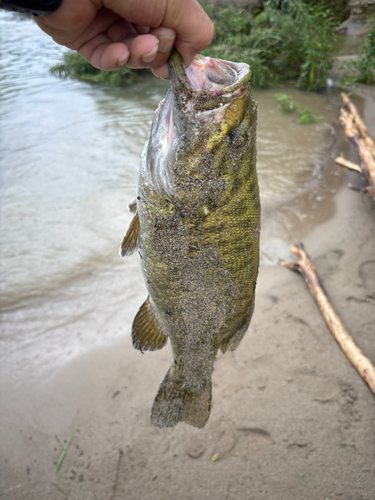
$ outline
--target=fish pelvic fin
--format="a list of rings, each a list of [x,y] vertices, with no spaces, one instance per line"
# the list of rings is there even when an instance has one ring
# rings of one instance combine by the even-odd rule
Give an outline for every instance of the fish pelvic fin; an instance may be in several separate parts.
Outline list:
[[[168,337],[162,333],[151,304],[148,297],[139,310],[133,322],[132,329],[132,341],[134,348],[143,351],[149,350],[152,351],[161,349],[166,344]]]
[[[200,428],[204,427],[210,415],[212,394],[212,384],[211,379],[204,381],[198,387],[191,388],[184,377],[179,374],[173,365],[167,373],[160,387],[152,407],[151,414],[151,424],[159,428],[175,426],[180,420],[190,425]]]
[[[136,213],[131,222],[127,232],[120,247],[120,253],[119,251],[121,257],[129,256],[138,250],[139,246],[140,227],[138,214]]]

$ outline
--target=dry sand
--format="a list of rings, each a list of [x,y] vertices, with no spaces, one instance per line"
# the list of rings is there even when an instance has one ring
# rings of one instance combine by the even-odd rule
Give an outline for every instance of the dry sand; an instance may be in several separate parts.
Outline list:
[[[4,499],[31,500],[194,500],[213,499],[260,500],[375,499],[375,399],[347,360],[330,334],[301,276],[277,265],[260,269],[255,313],[249,330],[237,351],[218,356],[213,377],[213,407],[209,422],[203,431],[181,424],[171,429],[156,429],[149,424],[150,406],[170,362],[170,346],[159,352],[142,354],[132,348],[129,335],[110,348],[102,348],[77,358],[44,383],[35,397],[25,392],[25,415],[11,415],[4,412],[0,432],[0,492],[11,487],[18,487],[2,495]],[[375,364],[375,205],[370,198],[342,187],[337,195],[334,215],[304,238],[305,246],[338,313],[358,344]],[[371,134],[375,136],[375,91],[362,86],[360,92],[367,95],[365,115]],[[55,464],[73,425],[77,428],[60,472],[56,473]],[[360,183],[356,173],[342,171],[345,182]]]

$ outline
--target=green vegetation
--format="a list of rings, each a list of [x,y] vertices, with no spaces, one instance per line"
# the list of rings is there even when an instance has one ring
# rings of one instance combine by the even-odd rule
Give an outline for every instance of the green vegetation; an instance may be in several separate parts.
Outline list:
[[[278,93],[275,97],[280,109],[285,113],[290,113],[294,112],[297,108],[295,104],[291,99],[291,96],[288,95],[283,93]]]
[[[252,86],[266,88],[285,81],[294,81],[297,87],[306,90],[318,90],[325,87],[327,73],[332,66],[334,48],[337,38],[333,30],[339,23],[330,10],[323,5],[308,4],[300,0],[267,0],[264,4],[264,9],[254,15],[249,11],[232,7],[222,9],[212,6],[205,7],[215,25],[215,36],[211,45],[205,50],[204,54],[220,58],[247,62],[252,67]]]
[[[203,51],[203,55],[236,61],[248,62],[252,69],[252,87],[270,88],[289,81],[304,90],[319,90],[326,87],[327,72],[331,69],[338,38],[334,33],[335,28],[348,16],[348,0],[266,0],[262,10],[252,11],[233,7],[221,8],[211,5],[204,5],[205,9],[215,24],[215,36],[210,46]],[[63,78],[70,78],[103,85],[122,86],[134,83],[151,73],[146,70],[134,70],[123,68],[115,72],[104,72],[94,68],[75,52],[66,52],[61,63],[51,68],[51,72]],[[375,29],[366,37],[360,59],[350,64],[344,85],[357,81],[369,84],[374,83],[375,79]],[[289,106],[286,101],[282,106]]]
[[[2,492],[0,492],[0,496],[4,495],[13,491],[16,489],[20,488],[22,485],[20,484],[18,485],[17,485],[13,487],[11,487],[6,490]]]
[[[318,6],[325,9],[329,9],[337,20],[341,23],[345,21],[349,17],[350,13],[349,0],[304,0],[304,3],[313,6]]]
[[[60,469],[65,457],[70,445],[75,433],[76,429],[73,427],[69,436],[62,451],[56,466],[56,472],[59,472]]]
[[[297,121],[299,123],[304,125],[307,124],[311,124],[316,122],[317,121],[321,120],[322,117],[315,115],[312,114],[306,107],[302,107],[300,111],[299,112],[299,117]]]
[[[344,74],[340,81],[340,85],[343,87],[349,87],[356,82],[363,83],[369,85],[375,85],[375,21],[374,19],[372,29],[364,38],[359,58],[356,60],[348,62],[345,66],[347,71]]]
[[[275,98],[278,103],[279,108],[282,112],[287,113],[292,113],[298,110],[296,104],[292,100],[291,96],[283,93],[275,94]],[[297,123],[305,125],[306,124],[311,124],[321,119],[321,117],[313,114],[305,107],[301,107],[301,109],[299,112],[299,117],[296,121]]]
[[[151,74],[150,72],[145,70],[134,70],[124,67],[117,71],[113,72],[106,72],[95,68],[84,59],[76,52],[69,51],[64,54],[63,61],[59,64],[50,68],[50,71],[57,76],[64,78],[69,78],[85,82],[110,86],[124,86],[138,82],[143,76]]]

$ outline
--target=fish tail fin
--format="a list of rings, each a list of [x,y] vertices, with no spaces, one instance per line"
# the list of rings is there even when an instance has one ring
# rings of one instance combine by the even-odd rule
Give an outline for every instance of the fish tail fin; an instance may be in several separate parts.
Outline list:
[[[151,423],[158,427],[174,427],[179,421],[183,421],[193,426],[200,428],[204,427],[209,417],[211,408],[212,383],[210,379],[200,383],[192,387],[183,376],[176,371],[172,366],[167,373],[160,387],[152,407],[151,416]]]

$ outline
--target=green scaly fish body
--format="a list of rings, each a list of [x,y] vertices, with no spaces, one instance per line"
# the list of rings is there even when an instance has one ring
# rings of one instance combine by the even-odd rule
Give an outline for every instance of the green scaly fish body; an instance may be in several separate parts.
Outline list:
[[[235,350],[248,328],[253,310],[259,255],[260,208],[256,167],[256,106],[249,87],[250,67],[244,65],[198,56],[186,71],[176,51],[171,58],[171,88],[156,112],[149,141],[142,155],[137,202],[139,229],[138,248],[149,297],[138,313],[133,325],[133,345],[141,350],[162,348],[168,336],[172,345],[173,362],[158,392],[151,412],[151,422],[158,427],[173,426],[180,420],[201,428],[209,417],[211,405],[211,377],[217,351]]]

